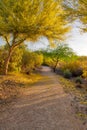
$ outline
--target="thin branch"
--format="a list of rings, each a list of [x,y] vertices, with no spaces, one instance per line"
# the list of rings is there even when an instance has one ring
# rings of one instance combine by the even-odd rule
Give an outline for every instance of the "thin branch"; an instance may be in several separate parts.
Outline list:
[[[8,44],[9,48],[10,46],[10,44],[6,36],[4,36],[5,39],[7,44]]]
[[[17,34],[14,33],[13,35],[12,44],[15,44],[15,41],[17,37]]]
[[[56,62],[56,59],[52,58],[53,61]]]
[[[19,41],[14,43],[13,47],[16,47],[26,40],[26,38],[20,40]]]

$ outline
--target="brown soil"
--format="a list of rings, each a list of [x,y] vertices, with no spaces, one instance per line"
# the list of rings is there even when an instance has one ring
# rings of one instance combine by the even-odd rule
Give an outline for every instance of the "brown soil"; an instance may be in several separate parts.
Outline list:
[[[49,67],[43,67],[41,73],[43,76],[43,80],[39,81],[33,85],[31,86],[33,87],[25,88],[23,90],[23,95],[12,103],[7,106],[6,105],[4,110],[3,108],[0,113],[0,130],[85,130],[87,129],[83,127],[85,127],[75,114],[74,109],[71,105],[72,97],[71,95],[65,93],[62,86],[60,85],[58,81],[58,77],[52,72],[51,71]]]

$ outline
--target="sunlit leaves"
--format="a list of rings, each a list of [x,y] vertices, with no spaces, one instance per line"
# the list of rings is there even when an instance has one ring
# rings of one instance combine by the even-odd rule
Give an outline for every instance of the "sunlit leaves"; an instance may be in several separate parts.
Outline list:
[[[0,2],[0,32],[1,30],[2,34],[4,33],[17,33],[19,37],[19,35],[23,34],[23,36],[27,35],[27,39],[29,36],[29,40],[36,40],[41,36],[45,36],[49,38],[57,39],[61,39],[61,35],[62,36],[69,30],[64,26],[68,23],[67,22],[63,16],[65,12],[62,7],[61,4],[61,2],[51,0],[47,1],[49,0],[23,0],[25,1],[21,0],[17,1],[18,0],[11,1],[13,0],[3,0],[1,1]]]
[[[58,0],[23,0],[25,1],[21,0],[0,0],[0,34],[5,40],[9,47],[9,54],[6,60],[5,65],[5,74],[7,73],[9,61],[11,57],[13,50],[13,49],[17,47],[26,40],[32,41],[36,41],[37,40],[41,37],[44,36],[48,38],[48,39],[52,39],[52,41],[55,39],[64,39],[66,31],[67,33],[69,27],[65,25],[68,23],[65,16],[64,15],[66,14],[64,9],[62,6],[62,0],[56,1]],[[9,36],[11,37],[8,37]]]
[[[87,0],[79,0],[79,7],[78,12],[78,16],[83,23],[84,24],[85,24],[84,30],[87,31]]]
[[[59,61],[63,60],[61,61],[67,61],[74,57],[75,55],[75,54],[71,48],[70,48],[65,44],[61,44],[63,43],[59,44],[58,45],[57,47],[53,49],[49,49],[47,52],[43,52],[44,56],[46,57],[48,61],[50,61],[50,66],[52,66],[54,69],[55,70],[59,62]],[[49,63],[49,62],[48,62],[48,63]]]
[[[24,51],[22,59],[22,71],[27,72],[25,73],[30,72],[28,73],[32,72],[33,68],[34,70],[35,68],[40,66],[43,62],[43,55],[41,54],[39,54],[35,52],[30,52],[26,50],[27,51]]]

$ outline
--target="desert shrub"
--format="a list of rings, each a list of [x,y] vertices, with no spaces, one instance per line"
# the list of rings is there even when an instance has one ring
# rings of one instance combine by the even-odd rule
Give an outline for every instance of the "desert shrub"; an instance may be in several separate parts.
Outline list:
[[[31,73],[33,70],[34,69],[37,67],[39,67],[43,62],[43,55],[40,53],[34,52],[30,52],[24,44],[23,44],[17,48],[15,48],[12,54],[12,56],[9,63],[9,67],[8,68],[9,72],[14,72],[12,71],[20,72]],[[8,48],[9,50],[8,46],[2,46],[4,47],[0,47],[0,74],[3,73],[4,68],[4,64],[8,53]]]
[[[69,69],[65,69],[67,70],[64,70],[64,77],[70,79],[72,76],[72,74]]]
[[[77,83],[82,84],[82,78],[81,77],[77,77],[75,81]]]
[[[24,44],[23,44],[17,48],[15,48],[12,54],[12,56],[9,63],[8,70],[10,72],[17,71],[21,71],[21,66],[22,62],[21,64],[22,60],[23,50],[25,50],[25,48],[26,48]],[[0,74],[3,73],[4,68],[4,64],[9,52],[8,53],[9,47],[6,45],[2,46],[0,48]]]
[[[83,70],[81,66],[81,62],[79,61],[71,61],[67,63],[66,62],[60,67],[64,70],[69,69],[72,74],[72,76],[81,76],[83,72]]]
[[[75,87],[81,89],[83,86],[79,83],[77,83]]]
[[[9,71],[11,72],[16,71],[17,72],[21,71],[22,59],[23,54],[23,50],[20,48],[16,48],[13,53],[9,64]]]
[[[43,62],[43,55],[41,54],[39,54],[35,52],[31,52],[27,50],[23,53],[22,62],[22,71],[28,74],[30,74],[35,68],[40,66]]]
[[[83,70],[83,75],[81,75],[85,78],[87,78],[87,70]]]
[[[85,78],[87,78],[87,60],[84,60],[82,63],[83,72],[82,76]]]
[[[34,63],[33,54],[31,52],[27,51],[26,50],[23,54],[22,61],[22,72],[23,72],[27,73],[32,71],[34,67]]]
[[[2,74],[4,69],[4,63],[8,52],[3,48],[5,47],[0,47],[0,74]]]
[[[83,69],[81,68],[77,68],[77,70],[72,71],[72,75],[75,77],[80,76],[83,74]]]
[[[57,67],[56,72],[58,75],[63,75],[63,69],[62,71],[59,67],[58,69]]]
[[[39,53],[38,55],[38,53],[34,53],[33,55],[34,61],[34,66],[36,67],[40,67],[43,62],[43,55]]]
[[[49,66],[52,67],[54,66],[54,63],[51,57],[49,57],[43,56],[43,65]]]

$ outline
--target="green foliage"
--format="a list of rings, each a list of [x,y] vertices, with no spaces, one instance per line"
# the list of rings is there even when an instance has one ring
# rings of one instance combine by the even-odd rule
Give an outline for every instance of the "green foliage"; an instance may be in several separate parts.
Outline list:
[[[25,73],[29,72],[29,73],[34,69],[37,67],[39,67],[43,62],[43,55],[40,53],[34,52],[30,52],[24,44],[23,44],[17,48],[15,48],[12,54],[12,56],[10,60],[8,68],[9,72],[25,72]],[[4,63],[8,53],[8,48],[9,50],[8,46],[4,46],[0,48],[0,73],[2,73],[4,68]]]
[[[64,0],[64,5],[66,12],[68,12],[69,19],[70,21],[74,21],[78,19],[79,20],[81,20],[79,21],[85,25],[80,27],[82,30],[87,32],[87,0],[65,0],[67,1]]]
[[[48,50],[41,51],[41,52],[43,55],[43,65],[46,65],[52,67],[54,63],[49,52],[49,48]]]
[[[81,77],[77,77],[75,81],[77,83],[83,84],[82,83],[82,78]]]
[[[39,53],[39,54],[34,52],[33,54],[34,60],[33,58],[34,62],[34,66],[37,67],[41,66],[41,65],[43,62],[43,54]]]
[[[21,71],[22,59],[23,53],[23,49],[19,47],[20,48],[15,48],[15,49],[10,60],[9,67],[9,71],[16,71],[20,72]]]
[[[79,5],[78,12],[78,16],[83,23],[86,25],[87,25],[87,0],[79,0]],[[85,26],[84,30],[87,31],[87,26]],[[79,17],[79,16],[80,16],[81,17]]]
[[[13,50],[12,56],[9,63],[9,67],[8,70],[11,71],[20,71],[21,69],[21,63],[23,52],[23,46],[22,49],[20,45],[19,48],[15,48],[14,52]],[[9,47],[8,49],[8,46],[2,46],[0,50],[0,73],[3,73],[5,60],[9,52],[8,51]]]
[[[82,76],[85,78],[87,78],[87,56],[81,56],[80,55],[79,60],[81,63],[81,67],[82,65],[83,72]]]
[[[43,56],[44,55],[33,52],[30,52],[27,50],[26,50],[23,55],[22,60],[22,71],[26,73],[31,73],[34,68],[35,70],[35,68],[40,66],[43,62]]]
[[[33,58],[32,54],[28,51],[25,51],[22,58],[22,71],[26,72],[31,70],[31,72],[34,67],[34,59],[31,58]]]
[[[4,46],[0,47],[0,74],[2,74],[3,73],[4,65],[5,60],[7,55],[7,51],[4,51],[4,47],[2,47]]]
[[[82,76],[87,79],[87,69],[85,70],[84,68],[83,73],[83,75]]]
[[[53,67],[54,65],[54,64],[53,60],[49,57],[44,57],[44,59],[43,64],[48,66]]]
[[[9,38],[13,40],[14,38],[14,42],[15,43],[11,42],[8,43],[12,45],[15,44],[15,45],[19,43],[21,39],[22,40],[25,39],[30,41],[34,40],[33,41],[37,40],[40,36],[44,36],[48,37],[48,39],[52,38],[53,39],[60,39],[64,37],[63,35],[68,31],[68,27],[65,26],[66,23],[67,25],[67,21],[65,17],[62,17],[67,14],[62,6],[62,0],[61,1],[45,0],[32,0],[34,1],[28,0],[13,0],[15,1],[9,0],[3,0],[1,1],[0,2],[0,33],[2,36],[3,37],[7,36],[9,42]]]
[[[72,57],[72,60],[74,56],[75,58],[75,54],[71,48],[69,48],[67,44],[61,44],[63,43],[59,44],[58,45],[56,48],[52,48],[48,50],[43,52],[44,56],[48,59],[48,63],[47,64],[54,68],[55,70],[59,62],[59,61],[63,60],[61,61],[68,61],[70,58],[70,61]],[[45,61],[47,62],[46,59]]]
[[[61,67],[62,71],[63,70],[69,69],[71,72],[73,76],[78,76],[82,75],[83,71],[82,67],[81,66],[81,62],[77,60],[73,61],[71,61],[63,63]]]
[[[77,59],[66,62],[60,62],[60,66],[59,66],[62,71],[63,69],[63,71],[67,69],[69,69],[71,71],[72,75],[72,76],[77,77],[78,76],[82,76],[82,77],[87,79],[87,58],[85,55],[84,57],[82,56],[80,57],[77,58]]]
[[[44,36],[48,38],[51,42],[55,40],[56,39],[62,39],[62,41],[65,37],[65,33],[69,31],[69,26],[65,26],[68,24],[68,19],[66,19],[65,15],[67,15],[63,7],[62,6],[62,0],[58,1],[50,0],[28,0],[13,0],[15,1],[9,0],[1,0],[0,3],[0,35],[5,41],[9,48],[9,51],[8,56],[5,61],[4,70],[4,74],[7,74],[9,62],[11,58],[12,54],[12,51],[22,43],[25,41],[35,41],[39,39],[40,37]]]
[[[65,71],[64,69],[64,77],[70,79],[72,76],[72,72],[71,74],[70,70],[66,69]]]
[[[69,48],[67,44],[63,44],[62,43],[58,44],[56,48],[51,51],[50,54],[52,54],[52,56],[53,60],[60,59],[66,60],[66,58],[71,58],[74,54],[73,50],[70,48]]]

